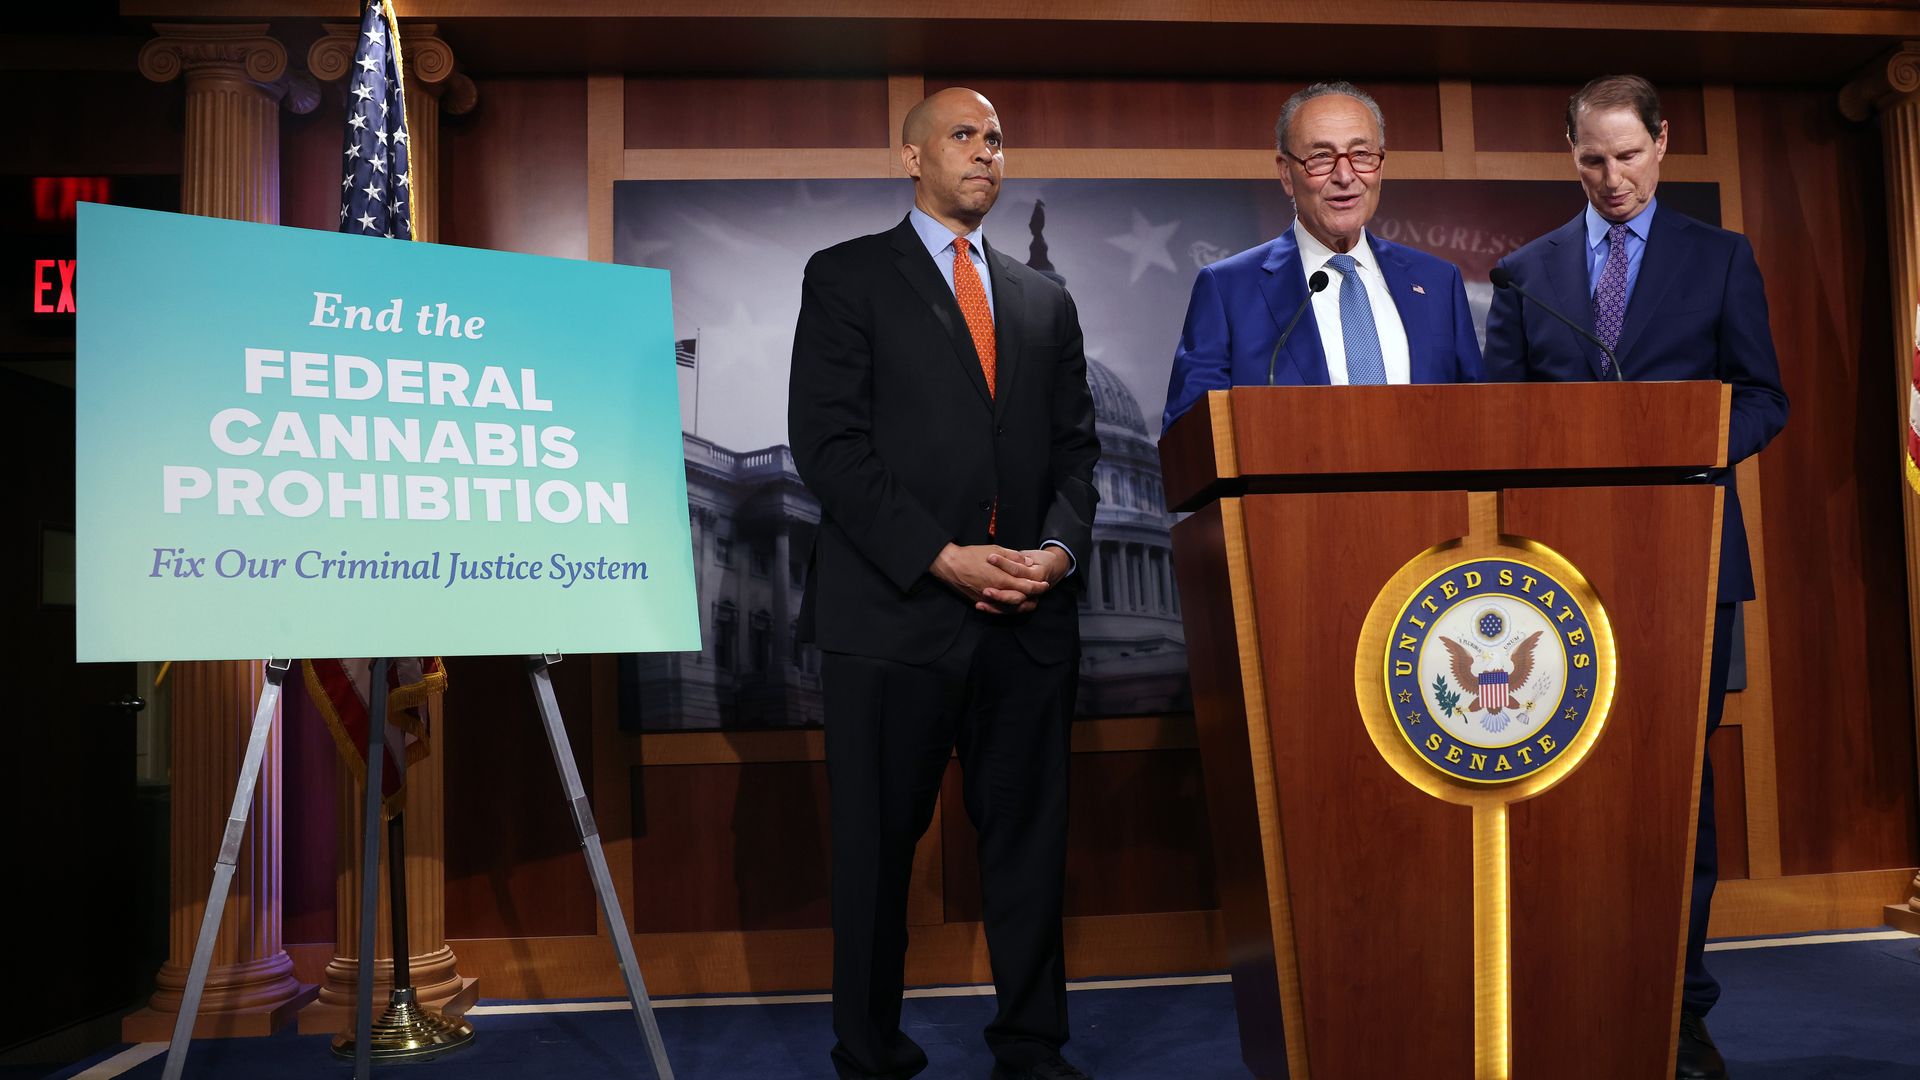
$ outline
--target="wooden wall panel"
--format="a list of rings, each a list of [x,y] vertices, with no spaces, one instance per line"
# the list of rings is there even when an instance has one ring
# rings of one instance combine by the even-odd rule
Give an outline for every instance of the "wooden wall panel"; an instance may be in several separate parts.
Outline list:
[[[1713,765],[1715,787],[1714,800],[1717,849],[1720,881],[1746,878],[1749,874],[1743,730],[1736,726],[1721,726],[1709,740],[1707,749]]]
[[[435,734],[435,752],[445,754],[446,934],[450,937],[498,937],[594,934],[598,916],[578,835],[567,808],[521,657],[459,657],[448,659],[443,729]],[[554,688],[589,798],[593,798],[589,664],[581,657],[552,668]]]
[[[1211,910],[1217,907],[1214,868],[1198,749],[1076,753],[1071,764],[1068,856],[1065,910],[1069,916]],[[970,921],[981,918],[976,832],[964,809],[960,768],[956,762],[950,766],[941,791],[947,920]]]
[[[1072,779],[1066,909],[1069,915],[1097,915],[1213,909],[1219,907],[1198,748],[1075,755]]]
[[[1566,152],[1565,111],[1568,100],[1584,83],[1577,80],[1564,83],[1474,83],[1474,146],[1481,151]],[[1703,96],[1698,85],[1659,85],[1662,113],[1669,123],[1669,153],[1698,154],[1709,153],[1705,128]]]
[[[891,146],[896,136],[889,132],[887,79],[875,76],[839,78],[628,78],[625,83],[624,146],[635,149],[738,148],[837,148]]]
[[[955,84],[974,88],[994,103],[1007,129],[1008,147],[1138,148],[1145,149],[1272,149],[1275,123],[1281,106],[1305,81],[1280,81],[1061,79],[947,75],[926,78],[927,93]],[[1440,109],[1437,83],[1366,83],[1363,87],[1377,99],[1388,122],[1389,145],[1396,150],[1440,150]]]
[[[633,928],[641,933],[711,930],[778,930],[823,927],[830,925],[828,795],[825,766],[821,761],[651,767],[633,770]]]
[[[1836,9],[1859,8],[1874,8],[1899,9],[1911,7],[1913,0],[1744,0],[1745,6],[1754,7],[1831,8]],[[1659,4],[1678,8],[1699,7],[1699,0],[1641,0],[1642,3]],[[1573,0],[1574,3],[1587,3],[1594,4],[1609,3],[1613,0]]]
[[[1782,872],[1787,875],[1911,866],[1920,860],[1904,562],[1892,401],[1884,390],[1893,383],[1882,187],[1877,133],[1840,119],[1830,90],[1751,90],[1736,93],[1745,222],[1771,296],[1771,324],[1793,412],[1787,428],[1761,458],[1768,578]]]
[[[586,85],[579,77],[487,78],[480,82],[479,104],[467,115],[442,117],[441,226],[443,243],[572,258],[587,257],[587,204]]]
[[[334,232],[340,223],[343,129],[346,115],[344,82],[320,83],[320,102],[313,111],[304,116],[281,110],[281,224]]]

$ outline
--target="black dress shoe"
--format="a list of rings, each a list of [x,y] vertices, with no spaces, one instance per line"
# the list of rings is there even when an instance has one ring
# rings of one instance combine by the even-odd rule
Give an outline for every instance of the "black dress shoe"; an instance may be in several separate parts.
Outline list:
[[[1015,1068],[996,1062],[991,1080],[1092,1080],[1092,1077],[1056,1055],[1040,1062],[1023,1068]]]
[[[1724,1061],[1702,1018],[1690,1012],[1682,1011],[1680,1021],[1676,1073],[1677,1080],[1724,1080],[1729,1076]]]

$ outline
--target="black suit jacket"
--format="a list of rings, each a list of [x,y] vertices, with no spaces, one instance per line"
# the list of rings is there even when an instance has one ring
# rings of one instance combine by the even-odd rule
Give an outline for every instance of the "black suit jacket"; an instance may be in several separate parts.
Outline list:
[[[1062,286],[987,246],[995,310],[997,393],[989,395],[973,342],[954,296],[909,221],[890,231],[851,240],[815,254],[806,267],[790,375],[789,430],[797,470],[822,507],[800,619],[801,635],[828,650],[912,663],[931,662],[954,640],[971,605],[927,571],[944,545],[996,543],[1018,551],[1058,539],[1080,560],[1088,555],[1097,494],[1091,476],[1099,452],[1078,316],[1071,298]],[[1076,578],[1069,577],[1026,616],[1007,616],[1027,652],[1043,663],[1066,659],[1077,650]],[[989,517],[998,500],[997,535],[988,538]]]
[[[1730,466],[1761,450],[1787,423],[1788,405],[1771,336],[1763,282],[1750,244],[1744,236],[1697,221],[1662,205],[1657,207],[1615,352],[1624,378],[1638,380],[1718,380],[1732,384],[1728,455]],[[1603,358],[1598,349],[1511,290],[1496,290],[1488,319],[1485,362],[1488,381],[1576,381],[1598,379]],[[1584,209],[1572,221],[1500,260],[1517,283],[1592,331],[1593,325]],[[1754,583],[1733,469],[1729,467],[1715,480],[1726,489],[1717,599],[1722,603],[1755,598]]]

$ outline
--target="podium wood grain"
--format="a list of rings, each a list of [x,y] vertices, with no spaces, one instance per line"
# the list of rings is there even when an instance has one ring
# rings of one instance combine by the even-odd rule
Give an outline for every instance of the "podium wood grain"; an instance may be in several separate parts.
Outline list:
[[[1288,868],[1310,1072],[1315,1077],[1419,1076],[1436,1080],[1472,1077],[1474,1028],[1472,835],[1469,809],[1431,798],[1401,778],[1374,747],[1353,695],[1354,649],[1377,589],[1412,557],[1469,530],[1466,491],[1254,495],[1244,500],[1261,658],[1269,682],[1268,717]]]
[[[1704,726],[1706,668],[1717,574],[1719,490],[1710,486],[1512,490],[1502,495],[1504,531],[1542,540],[1580,567],[1602,600],[1612,623],[1618,658],[1617,690],[1605,732],[1585,761],[1557,787],[1510,808],[1513,1075],[1593,1080],[1671,1075],[1673,1028],[1685,936]]]

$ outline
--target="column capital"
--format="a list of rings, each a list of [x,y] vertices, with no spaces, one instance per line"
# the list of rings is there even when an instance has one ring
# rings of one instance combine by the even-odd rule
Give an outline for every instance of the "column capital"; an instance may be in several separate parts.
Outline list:
[[[336,81],[346,76],[352,66],[358,27],[356,23],[329,22],[322,25],[323,34],[310,46],[307,57],[307,67],[314,77],[323,82]]]
[[[469,76],[459,70],[451,46],[433,34],[437,27],[432,24],[402,27],[402,40],[405,60],[409,72],[429,94],[439,99],[442,110],[449,115],[465,115],[477,105],[477,87]]]
[[[1856,122],[1868,120],[1878,111],[1883,111],[1907,99],[1920,95],[1920,41],[1907,41],[1885,53],[1858,72],[1839,93],[1839,105],[1844,116]]]
[[[182,75],[215,74],[241,77],[271,92],[287,73],[287,53],[283,44],[267,34],[268,23],[249,24],[155,24],[156,37],[143,46],[138,57],[138,68],[145,77],[157,82],[169,82]]]
[[[407,22],[401,26],[402,62],[408,79],[440,102],[441,108],[450,115],[461,115],[471,110],[477,102],[477,88],[470,78],[459,72],[451,45],[436,36],[437,24]],[[357,23],[325,23],[322,36],[309,48],[308,67],[319,80],[333,81],[346,77],[351,69],[359,30]]]

